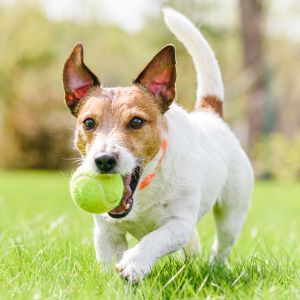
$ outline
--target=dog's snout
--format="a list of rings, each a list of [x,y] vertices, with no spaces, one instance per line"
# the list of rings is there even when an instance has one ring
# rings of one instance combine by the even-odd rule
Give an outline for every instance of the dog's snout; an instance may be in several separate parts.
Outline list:
[[[112,171],[115,167],[117,163],[117,158],[116,154],[110,153],[108,154],[102,154],[98,156],[96,156],[94,160],[95,162],[95,164],[100,171],[104,173],[108,173]]]

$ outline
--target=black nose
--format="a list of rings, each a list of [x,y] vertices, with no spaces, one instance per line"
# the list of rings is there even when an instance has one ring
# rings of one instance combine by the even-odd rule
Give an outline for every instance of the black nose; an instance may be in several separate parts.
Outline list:
[[[102,155],[95,157],[95,163],[97,167],[101,172],[106,173],[110,172],[113,170],[117,163],[117,158],[115,154],[106,154]]]

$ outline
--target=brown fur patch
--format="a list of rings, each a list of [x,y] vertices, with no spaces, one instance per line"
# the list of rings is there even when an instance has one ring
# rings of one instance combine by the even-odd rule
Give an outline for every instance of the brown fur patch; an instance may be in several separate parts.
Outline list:
[[[196,105],[196,110],[212,110],[214,111],[222,117],[223,117],[223,102],[216,96],[206,96],[202,98],[200,103],[197,107]]]
[[[150,95],[136,86],[131,87],[117,88],[101,88],[95,89],[91,95],[86,99],[79,112],[75,140],[77,149],[83,154],[85,154],[97,134],[107,134],[112,133],[119,144],[123,146],[145,165],[156,155],[160,148],[161,144],[161,132],[165,125],[164,118],[160,111],[160,107]],[[133,129],[128,126],[129,122],[134,117],[139,117],[146,121],[140,129]],[[96,123],[95,129],[91,131],[84,129],[83,122],[87,118],[93,118]]]

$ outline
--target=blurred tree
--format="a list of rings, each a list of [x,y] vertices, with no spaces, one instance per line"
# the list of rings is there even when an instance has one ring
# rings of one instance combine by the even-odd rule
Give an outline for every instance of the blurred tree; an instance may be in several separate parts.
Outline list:
[[[241,28],[241,37],[244,56],[244,66],[249,76],[248,80],[253,81],[249,91],[248,110],[249,131],[248,138],[248,144],[253,145],[261,135],[262,131],[262,127],[263,107],[266,96],[264,87],[265,73],[265,66],[262,47],[263,38],[262,27],[262,0],[239,0],[240,6]]]

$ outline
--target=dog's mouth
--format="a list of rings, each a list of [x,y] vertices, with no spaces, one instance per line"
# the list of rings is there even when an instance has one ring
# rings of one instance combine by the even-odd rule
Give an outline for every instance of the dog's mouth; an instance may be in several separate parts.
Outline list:
[[[136,189],[140,176],[141,172],[141,168],[139,166],[134,169],[132,173],[123,177],[124,186],[124,190],[123,197],[119,205],[119,206],[108,212],[109,216],[113,218],[122,218],[129,214],[133,206],[133,195]]]

